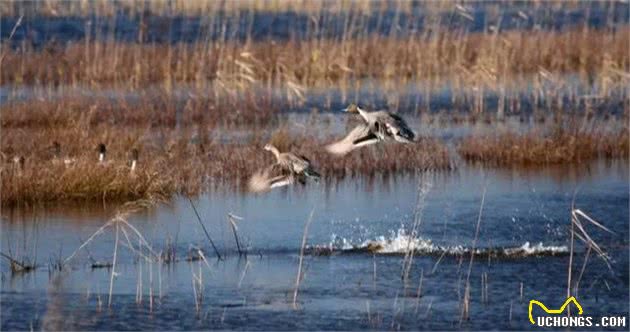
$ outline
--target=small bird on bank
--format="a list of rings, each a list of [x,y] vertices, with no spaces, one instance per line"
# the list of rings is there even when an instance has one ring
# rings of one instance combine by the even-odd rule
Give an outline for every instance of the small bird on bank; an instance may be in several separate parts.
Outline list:
[[[26,160],[24,156],[16,156],[11,160],[13,161],[14,169],[15,169],[17,174],[20,175],[21,175],[24,170],[25,166],[25,162]]]
[[[326,147],[327,151],[333,154],[339,155],[343,155],[355,149],[387,140],[392,140],[402,143],[411,143],[415,142],[416,136],[414,132],[400,116],[387,111],[381,111],[369,112],[362,109],[355,104],[350,104],[347,108],[342,111],[354,114],[359,114],[364,121],[364,123],[357,126],[345,137],[341,140],[331,144]]]
[[[103,163],[105,162],[106,156],[107,151],[106,146],[104,143],[100,143],[98,146],[98,150],[99,154],[98,158],[98,162],[102,164]]]
[[[319,181],[320,175],[314,168],[309,159],[303,156],[288,152],[281,153],[276,147],[271,144],[266,144],[264,149],[273,153],[276,158],[276,163],[264,169],[257,172],[250,178],[249,185],[250,192],[262,192],[275,188],[293,184],[297,181],[302,184],[306,184],[306,179],[309,178]]]
[[[61,146],[59,142],[55,141],[53,143],[53,158],[52,160],[53,164],[62,164],[68,167],[75,163],[77,159],[73,158],[63,158],[62,155]]]
[[[137,148],[133,148],[131,152],[130,165],[130,170],[132,173],[135,172],[139,156],[139,151]]]

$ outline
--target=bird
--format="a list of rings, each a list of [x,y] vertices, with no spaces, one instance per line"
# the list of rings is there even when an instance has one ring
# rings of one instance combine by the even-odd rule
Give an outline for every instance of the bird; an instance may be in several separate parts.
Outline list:
[[[63,163],[67,168],[76,162],[76,158],[62,158],[61,153],[61,146],[59,142],[55,141],[53,143],[53,158],[52,160],[53,164],[59,164]]]
[[[14,168],[19,176],[20,175],[21,175],[24,170],[25,166],[25,157],[23,156],[14,156],[13,158],[13,162]]]
[[[289,152],[281,153],[276,147],[271,144],[266,144],[264,149],[273,153],[276,159],[275,163],[257,172],[250,178],[249,187],[250,191],[255,192],[260,192],[267,191],[274,188],[290,185],[297,181],[302,184],[306,184],[306,179],[310,178],[318,181],[321,176],[314,168],[310,160],[306,157]]]
[[[130,171],[133,173],[135,171],[137,164],[137,163],[139,156],[139,151],[137,148],[133,148],[131,152],[130,167]]]
[[[338,155],[343,155],[355,149],[387,140],[392,140],[402,143],[411,143],[415,142],[416,136],[414,132],[400,116],[387,111],[381,111],[369,112],[362,109],[355,104],[351,104],[342,111],[354,114],[359,114],[365,122],[357,126],[345,137],[341,140],[333,143],[326,146],[326,150],[330,153]]]
[[[295,181],[295,176],[289,170],[277,163],[275,163],[253,174],[249,181],[248,185],[250,191],[256,193],[269,191],[274,188],[281,187],[293,184]]]
[[[104,163],[105,161],[107,151],[106,146],[104,143],[100,143],[98,146],[99,155],[98,158],[99,163]]]
[[[304,156],[295,154],[290,152],[281,153],[274,145],[270,144],[265,144],[264,149],[273,153],[276,158],[277,163],[289,169],[293,173],[297,175],[303,175],[317,180],[321,177],[319,173],[313,167],[310,160]]]

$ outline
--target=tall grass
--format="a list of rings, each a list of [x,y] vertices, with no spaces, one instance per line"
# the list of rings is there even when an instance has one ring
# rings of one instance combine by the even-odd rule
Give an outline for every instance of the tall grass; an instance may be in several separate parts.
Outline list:
[[[270,43],[266,41],[246,43],[235,41],[162,44],[140,44],[109,40],[88,41],[38,48],[25,45],[15,48],[4,45],[3,71],[0,75],[0,84],[57,86],[62,85],[101,88],[135,89],[158,85],[170,90],[182,84],[200,87],[213,86],[227,90],[245,90],[255,86],[280,86],[289,90],[304,87],[319,87],[334,84],[344,87],[359,79],[393,80],[400,82],[421,80],[427,82],[451,81],[458,86],[476,86],[496,89],[519,76],[544,72],[552,74],[577,73],[584,80],[607,80],[609,84],[628,80],[627,72],[630,65],[630,55],[627,51],[630,28],[620,28],[613,31],[578,29],[562,32],[536,31],[512,31],[499,34],[453,32],[446,29],[398,38],[374,35],[356,38],[291,40]]]
[[[563,121],[548,128],[536,128],[520,133],[508,131],[491,134],[485,134],[464,138],[458,146],[458,152],[465,160],[473,162],[480,162],[496,166],[535,165],[582,162],[599,158],[618,158],[627,159],[630,149],[628,125],[617,126],[601,123],[586,127]]]
[[[110,1],[106,0],[74,1],[45,0],[28,3],[18,0],[8,0],[0,3],[0,15],[16,15],[25,11],[32,15],[51,16],[82,16],[92,14],[101,17],[113,16],[121,12],[131,15],[182,15],[186,16],[207,15],[217,15],[222,13],[237,14],[243,11],[252,11],[281,12],[293,11],[304,13],[316,13],[322,10],[337,12],[350,9],[366,12],[373,10],[378,10],[385,6],[396,6],[408,12],[412,6],[411,2],[396,0],[384,5],[377,2],[365,2],[349,0],[343,0],[330,2],[324,1],[286,0],[271,0],[259,1],[253,0],[231,1],[199,1],[177,0],[156,0],[145,2],[140,2],[133,0]]]

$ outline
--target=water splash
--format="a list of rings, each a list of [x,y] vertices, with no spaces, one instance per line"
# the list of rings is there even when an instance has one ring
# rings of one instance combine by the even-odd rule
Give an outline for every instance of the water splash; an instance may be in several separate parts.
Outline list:
[[[407,233],[403,227],[396,231],[392,231],[389,236],[378,236],[373,239],[356,243],[343,237],[333,235],[330,243],[323,245],[318,245],[307,248],[308,253],[314,255],[355,254],[366,253],[388,255],[403,255],[412,251],[417,255],[424,256],[458,256],[472,253],[477,256],[488,256],[502,258],[511,258],[549,256],[563,256],[569,253],[567,245],[546,245],[541,242],[533,245],[528,241],[519,246],[493,247],[470,248],[462,245],[444,246],[434,244],[431,239],[427,239]]]

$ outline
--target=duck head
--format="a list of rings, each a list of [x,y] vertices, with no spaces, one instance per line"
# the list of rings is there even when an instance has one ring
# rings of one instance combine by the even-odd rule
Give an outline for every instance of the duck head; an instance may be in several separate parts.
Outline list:
[[[343,108],[343,112],[350,113],[359,113],[360,108],[356,105],[357,104],[352,103],[349,105],[344,110]]]
[[[103,153],[103,154],[107,152],[106,145],[104,143],[100,143],[98,146],[98,149],[99,153]]]

